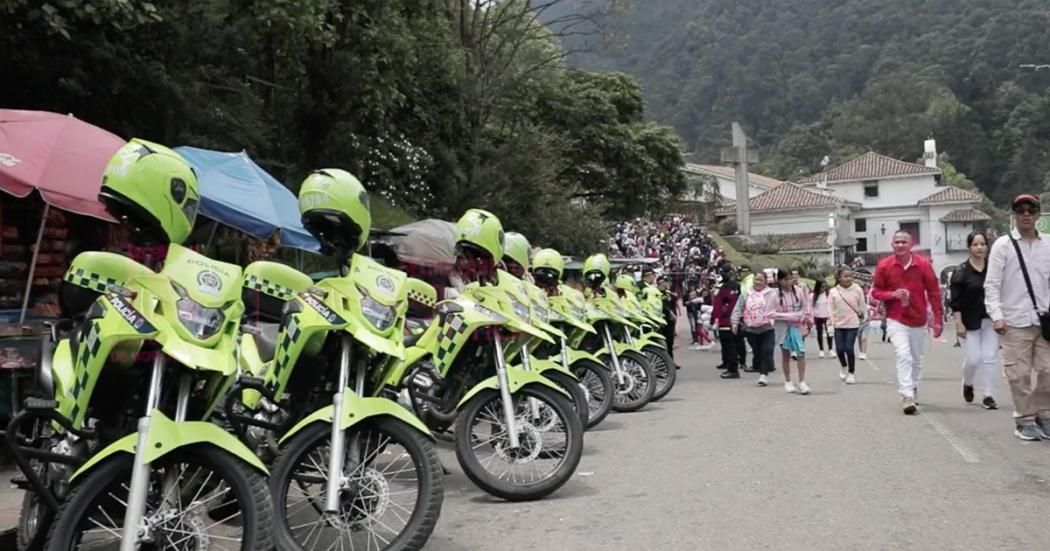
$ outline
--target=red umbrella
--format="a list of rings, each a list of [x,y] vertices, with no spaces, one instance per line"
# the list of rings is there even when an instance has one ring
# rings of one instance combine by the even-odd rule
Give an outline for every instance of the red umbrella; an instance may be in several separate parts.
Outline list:
[[[108,161],[126,141],[114,134],[70,116],[50,112],[0,109],[0,189],[18,197],[25,197],[36,188],[47,203],[61,209],[114,222],[97,199],[103,171]]]
[[[37,189],[46,203],[34,250],[19,323],[24,321],[41,241],[49,209],[52,205],[61,209],[110,221],[114,221],[98,200],[102,174],[108,161],[125,142],[116,135],[70,116],[50,112],[0,109],[0,189],[21,199]]]

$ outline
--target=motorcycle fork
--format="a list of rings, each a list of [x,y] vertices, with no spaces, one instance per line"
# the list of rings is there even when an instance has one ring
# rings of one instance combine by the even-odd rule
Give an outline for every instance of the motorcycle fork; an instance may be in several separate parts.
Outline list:
[[[540,405],[539,401],[533,398],[529,398],[529,407],[531,419],[536,420],[540,419]],[[521,350],[520,353],[523,365],[527,371],[532,371],[528,345],[524,345]]]
[[[508,432],[508,438],[511,448],[518,448],[520,444],[515,414],[515,409],[509,387],[509,377],[507,371],[501,340],[499,334],[494,334],[492,340],[496,358],[496,371],[505,419],[505,425]]]
[[[145,513],[151,465],[144,463],[144,455],[148,445],[148,437],[152,412],[158,408],[162,386],[162,379],[167,357],[158,352],[153,363],[145,414],[139,418],[137,425],[138,434],[132,470],[127,506],[124,519],[123,530],[120,547],[120,551],[137,551],[140,535],[143,531],[141,526]],[[184,417],[185,407],[180,387],[179,403]]]
[[[333,398],[333,407],[331,433],[331,440],[328,477],[326,485],[325,511],[329,513],[337,513],[340,509],[340,492],[343,482],[343,471],[346,445],[345,434],[341,427],[344,405],[344,390],[349,386],[349,372],[351,360],[352,339],[349,335],[344,333],[341,337],[340,361],[338,378]],[[359,375],[358,380],[363,384],[363,378]]]
[[[603,329],[603,335],[607,349],[613,362],[614,371],[619,385],[626,385],[626,377],[621,367],[608,324],[604,324]]]

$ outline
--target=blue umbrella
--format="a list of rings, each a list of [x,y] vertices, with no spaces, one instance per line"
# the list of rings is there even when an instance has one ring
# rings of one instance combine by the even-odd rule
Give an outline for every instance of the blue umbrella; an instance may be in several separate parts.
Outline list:
[[[295,196],[291,191],[256,164],[243,152],[222,152],[183,146],[175,149],[194,167],[198,176],[201,195],[200,214],[261,239],[266,239],[276,230],[280,230],[280,244],[309,251],[319,251],[320,245],[302,226]]]

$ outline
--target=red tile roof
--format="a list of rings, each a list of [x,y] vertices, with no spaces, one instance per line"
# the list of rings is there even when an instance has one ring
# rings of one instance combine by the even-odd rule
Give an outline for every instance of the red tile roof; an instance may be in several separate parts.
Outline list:
[[[833,207],[844,202],[830,195],[811,190],[790,182],[786,182],[782,185],[751,198],[750,203],[750,210],[754,212],[759,211],[786,210]],[[727,208],[720,208],[716,214],[733,214],[733,209]]]
[[[825,172],[812,175],[797,182],[804,185],[818,184],[826,178],[827,183],[869,180],[890,177],[916,175],[933,175],[941,173],[940,169],[928,167],[924,165],[902,161],[870,151],[862,155]]]
[[[766,236],[769,240],[779,240],[781,243],[780,252],[798,252],[805,251],[826,250],[830,248],[828,241],[828,232],[803,232],[805,233],[785,234],[774,234]],[[852,236],[848,245],[854,245],[856,241]]]
[[[735,171],[733,167],[722,165],[713,165],[686,163],[682,169],[686,172],[692,174],[712,176],[727,179],[735,179]],[[768,189],[774,188],[782,184],[782,181],[766,176],[749,172],[749,183],[757,187]]]
[[[949,186],[937,192],[918,201],[918,205],[926,205],[936,203],[967,202],[979,202],[984,198],[980,195],[954,186]]]
[[[979,210],[970,208],[971,209],[958,209],[952,211],[939,220],[943,222],[974,222],[990,220],[991,216]]]

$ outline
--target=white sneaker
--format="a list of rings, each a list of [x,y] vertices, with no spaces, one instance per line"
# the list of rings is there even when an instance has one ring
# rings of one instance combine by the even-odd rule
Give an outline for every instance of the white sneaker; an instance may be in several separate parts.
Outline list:
[[[700,346],[699,343],[695,343],[690,346],[690,349],[695,351],[696,350],[700,350]]]
[[[798,384],[798,388],[799,394],[803,395],[807,395],[810,393],[810,389],[806,382],[802,381]]]
[[[847,369],[843,366],[840,370],[839,374],[840,380],[846,380],[847,376]]]
[[[845,379],[847,385],[851,385],[855,383],[856,381],[855,377],[853,373],[849,373],[846,378],[846,381]]]
[[[758,386],[766,387],[768,383],[768,379],[766,374],[761,374],[757,382]]]
[[[863,360],[867,360],[867,356],[865,352],[859,352],[858,357],[859,359]]]
[[[819,358],[823,359],[824,357],[825,359],[825,353],[822,349],[819,353]]]
[[[786,381],[784,387],[786,392],[789,393],[794,393],[796,392],[796,388],[793,382],[789,381]]]

